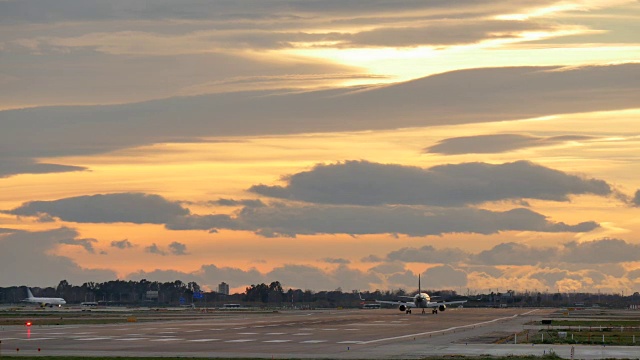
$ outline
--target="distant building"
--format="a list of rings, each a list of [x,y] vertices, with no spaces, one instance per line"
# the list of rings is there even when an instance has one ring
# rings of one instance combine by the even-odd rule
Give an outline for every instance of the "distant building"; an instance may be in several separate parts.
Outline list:
[[[146,294],[146,299],[149,300],[157,300],[159,297],[159,292],[157,291],[147,291]]]
[[[229,295],[229,284],[223,282],[218,285],[218,293],[220,294]]]

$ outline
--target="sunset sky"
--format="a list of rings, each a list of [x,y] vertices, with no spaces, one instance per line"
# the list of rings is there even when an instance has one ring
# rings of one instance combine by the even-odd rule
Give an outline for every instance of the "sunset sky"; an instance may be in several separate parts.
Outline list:
[[[63,279],[75,285],[112,280],[194,281],[212,291],[224,280],[236,291],[260,282],[280,281],[285,288],[320,290],[415,290],[419,273],[425,289],[452,289],[464,294],[506,290],[552,292],[597,291],[629,294],[640,289],[640,1],[636,0],[456,0],[211,0],[0,0],[0,286],[55,286]]]

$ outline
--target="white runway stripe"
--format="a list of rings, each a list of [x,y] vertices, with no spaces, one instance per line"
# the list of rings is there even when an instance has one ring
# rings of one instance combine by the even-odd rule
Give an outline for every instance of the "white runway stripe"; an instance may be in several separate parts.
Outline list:
[[[306,341],[302,341],[299,343],[306,344],[304,343],[309,344],[314,344],[327,342],[327,340],[308,340]]]
[[[74,340],[83,341],[89,341],[106,340],[110,340],[113,338],[111,337],[94,337],[90,338],[78,338]]]
[[[149,338],[143,338],[139,337],[137,338],[121,338],[115,339],[113,340],[122,341],[134,341],[145,340]]]
[[[177,341],[182,341],[185,339],[177,338],[164,338],[162,339],[154,339],[149,341],[153,341],[158,342]]]
[[[218,341],[222,339],[195,339],[193,340],[187,340],[190,342],[207,342]]]
[[[229,340],[224,342],[230,343],[234,343],[251,342],[256,341],[256,339],[239,339],[235,340]]]
[[[262,342],[266,343],[283,343],[290,342],[293,340],[269,340],[265,341]]]

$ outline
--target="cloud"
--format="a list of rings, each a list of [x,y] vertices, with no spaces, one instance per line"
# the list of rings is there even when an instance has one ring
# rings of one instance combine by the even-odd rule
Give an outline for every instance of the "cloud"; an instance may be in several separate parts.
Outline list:
[[[325,258],[321,260],[323,261],[330,264],[341,264],[345,265],[350,263],[350,260],[342,258]]]
[[[182,207],[177,203],[171,202],[159,196],[139,193],[119,193],[115,194],[103,194],[74,197],[51,201],[34,201],[26,203],[19,207],[4,213],[20,216],[36,216],[43,213],[59,218],[65,221],[84,223],[105,223],[126,222],[140,224],[146,223],[161,224],[169,222],[175,217],[189,214],[189,210]]]
[[[547,248],[537,248],[511,242],[509,243],[503,243],[495,246],[489,250],[482,251],[473,257],[473,262],[485,265],[535,265],[541,262],[553,262],[556,258],[556,253],[559,249]]]
[[[344,289],[357,289],[369,287],[371,284],[380,283],[381,279],[374,274],[350,268],[345,265],[340,265],[335,269],[326,272],[318,268],[305,265],[285,265],[276,268],[269,272],[265,275],[267,279],[279,280],[284,286],[288,287],[306,289],[320,289],[333,290],[340,287]]]
[[[413,236],[440,235],[446,233],[470,233],[491,234],[503,231],[574,232],[588,232],[600,226],[594,222],[585,222],[574,225],[551,221],[542,215],[527,209],[517,209],[501,212],[468,208],[431,208],[425,209],[407,206],[382,207],[360,206],[328,206],[316,205],[312,206],[279,205],[261,208],[245,208],[234,218],[224,217],[222,222],[218,216],[197,216],[197,222],[181,221],[179,229],[190,229],[185,224],[195,225],[193,229],[207,230],[212,229],[224,229],[252,231],[265,237],[325,234],[349,234],[354,235],[377,234],[402,234]],[[168,229],[177,229],[173,224],[167,224]]]
[[[86,251],[93,254],[95,251],[93,244],[98,242],[98,240],[94,239],[64,239],[60,240],[61,245],[62,244],[72,245],[79,246],[83,247]]]
[[[446,46],[479,43],[486,40],[511,38],[518,39],[524,32],[543,31],[551,32],[561,28],[558,24],[514,21],[463,19],[432,19],[427,25],[408,27],[379,27],[375,29],[361,32],[348,36],[344,36],[345,46],[411,47],[428,45],[437,46]]]
[[[430,268],[423,273],[424,284],[430,288],[438,289],[447,288],[455,288],[462,287],[467,285],[467,274],[462,270],[456,269],[449,265],[442,265]]]
[[[175,270],[165,270],[155,269],[157,270],[147,271],[141,270],[131,273],[126,276],[126,279],[131,280],[139,281],[143,279],[146,279],[150,281],[167,282],[171,282],[179,280],[185,283],[196,281],[200,285],[212,285],[197,273],[192,273]],[[210,287],[213,289],[217,289],[217,283],[215,287]]]
[[[380,262],[384,261],[384,258],[378,257],[380,256],[374,255],[373,254],[362,258],[360,261],[367,263],[370,262]]]
[[[0,162],[0,178],[7,177],[17,174],[38,174],[57,173],[81,171],[87,170],[87,168],[83,167],[36,162],[29,159],[2,159]]]
[[[263,274],[254,268],[245,269],[230,267],[219,267],[213,264],[201,266],[196,272],[183,272],[172,270],[139,271],[128,275],[126,279],[152,279],[156,281],[172,281],[179,279],[185,282],[194,281],[215,290],[220,282],[226,282],[233,288],[249,286],[253,284],[268,283],[275,281],[280,281],[284,288],[323,290],[333,290],[339,287],[346,289],[355,289],[368,288],[373,284],[382,283],[379,275],[350,268],[345,265],[340,265],[335,269],[328,271],[312,266],[300,264],[286,264],[275,268]]]
[[[174,255],[187,255],[187,247],[185,244],[177,242],[173,242],[169,244],[169,252]]]
[[[425,263],[454,263],[466,260],[469,256],[469,254],[457,248],[453,248],[435,249],[433,246],[427,245],[420,248],[410,248],[406,247],[389,253],[385,258],[389,261],[416,262]]]
[[[167,253],[161,249],[160,249],[156,243],[153,243],[153,244],[144,248],[145,252],[149,253],[154,254],[165,256],[167,255]]]
[[[390,3],[379,1],[351,1],[347,2],[331,0],[315,1],[304,0],[294,1],[266,0],[255,2],[240,1],[218,2],[213,3],[194,0],[187,0],[177,3],[170,1],[156,1],[152,4],[141,0],[111,0],[107,1],[91,0],[60,0],[54,5],[45,0],[6,0],[0,3],[0,19],[11,23],[26,22],[42,23],[75,21],[142,20],[199,20],[220,21],[219,25],[235,26],[249,22],[256,26],[269,27],[298,24],[306,22],[339,20],[351,22],[358,21],[364,17],[381,16],[380,20],[389,17],[393,19],[401,15],[439,15],[478,16],[552,4],[552,1],[475,1],[461,0],[454,3],[444,3],[432,0],[428,1],[403,0]]]
[[[553,289],[556,288],[556,285],[558,282],[566,279],[578,280],[582,277],[575,273],[571,273],[568,271],[561,269],[541,269],[533,272],[530,276],[531,278],[536,279],[542,282],[545,286]]]
[[[123,239],[125,240],[117,241],[112,241],[111,243],[111,247],[115,247],[121,249],[128,249],[133,247],[133,244],[127,239]]]
[[[192,215],[177,202],[171,202],[158,195],[135,193],[113,194],[74,197],[52,201],[32,201],[5,213],[20,216],[53,216],[63,220],[84,223],[109,223],[118,222],[164,224],[166,228],[173,230],[201,230],[214,231],[222,229],[254,232],[265,237],[325,234],[404,234],[412,236],[439,235],[446,233],[470,233],[491,234],[503,231],[587,232],[599,227],[597,223],[589,221],[573,225],[551,221],[541,214],[522,208],[500,212],[470,208],[454,208],[399,206],[309,205],[284,204],[278,203],[260,207],[244,207],[233,216],[224,214]],[[180,253],[179,245],[174,245],[176,254]]]
[[[499,153],[532,147],[551,146],[572,141],[581,141],[593,139],[593,137],[585,136],[572,135],[548,137],[539,137],[527,135],[513,134],[495,134],[491,135],[484,135],[461,137],[451,138],[443,140],[432,146],[425,149],[425,152],[452,155],[458,154],[481,153]]]
[[[248,286],[252,284],[257,284],[269,281],[265,278],[265,274],[263,274],[254,268],[243,269],[231,267],[219,267],[213,264],[204,265],[196,272],[205,279],[204,284],[215,284],[217,289],[217,285],[221,282],[225,282],[229,284],[233,287],[244,286]],[[277,278],[270,281],[278,280]]]
[[[20,231],[6,233],[0,237],[0,284],[4,286],[52,286],[65,279],[71,283],[82,283],[88,281],[107,281],[115,279],[116,275],[114,271],[105,269],[89,269],[81,267],[68,257],[55,255],[55,250],[59,244],[69,244],[83,246],[89,246],[94,242],[89,239],[77,239],[78,234],[75,230],[67,228],[56,229],[36,232]],[[27,265],[30,271],[16,271],[16,269],[24,269]]]
[[[580,243],[573,241],[553,247],[537,247],[513,242],[501,243],[489,249],[474,253],[455,248],[445,248],[437,249],[429,245],[418,248],[406,247],[390,252],[383,258],[372,255],[361,260],[365,262],[383,262],[373,269],[385,269],[390,266],[397,271],[404,263],[447,264],[457,264],[476,271],[486,271],[494,266],[527,266],[552,267],[561,265],[564,269],[575,271],[584,270],[586,266],[601,273],[617,277],[621,277],[624,273],[624,268],[618,264],[626,262],[634,262],[640,259],[640,245],[629,243],[623,240],[605,238]]]
[[[236,206],[257,207],[261,207],[266,205],[259,199],[247,199],[241,200],[225,199],[221,199],[215,200],[208,203],[212,205],[223,206]]]
[[[281,91],[241,92],[172,98],[154,101],[106,106],[66,106],[0,111],[0,120],[5,131],[0,132],[1,158],[30,158],[93,154],[179,139],[195,139],[210,136],[241,136],[386,129],[489,122],[529,118],[555,114],[626,109],[635,107],[640,96],[640,86],[636,80],[640,71],[640,64],[621,64],[606,66],[588,66],[568,69],[559,67],[525,67],[489,68],[454,71],[394,85],[363,87],[364,92],[354,88],[301,92]],[[32,132],[34,128],[49,127],[54,123],[56,131]],[[112,119],[127,119],[126,123]],[[122,89],[122,83],[113,88]]]
[[[587,179],[525,161],[521,161],[496,165],[484,163],[469,163],[434,166],[428,169],[400,165],[372,163],[365,161],[348,161],[341,163],[326,165],[317,165],[311,170],[291,175],[285,178],[286,186],[274,186],[260,185],[252,186],[249,191],[266,196],[313,203],[365,205],[396,204],[446,206],[456,206],[476,204],[488,201],[496,201],[527,198],[557,201],[568,201],[569,195],[590,194],[605,196],[610,195],[612,191],[609,185],[604,181],[596,179]]]
[[[637,190],[632,200],[631,201],[633,205],[637,207],[640,206],[640,190]]]
[[[564,245],[563,254],[560,260],[566,262],[572,263],[595,264],[608,263],[629,262],[638,261],[640,258],[640,245],[627,243],[624,240],[607,238],[599,240],[583,242],[570,242]]]

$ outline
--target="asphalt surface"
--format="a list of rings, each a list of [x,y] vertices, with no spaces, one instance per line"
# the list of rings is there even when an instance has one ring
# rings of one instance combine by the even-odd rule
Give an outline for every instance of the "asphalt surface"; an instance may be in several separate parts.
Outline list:
[[[385,359],[395,358],[410,359],[438,355],[542,355],[551,351],[565,358],[570,358],[572,346],[502,344],[492,343],[522,329],[525,323],[548,316],[551,310],[515,309],[477,309],[466,308],[447,310],[436,315],[415,313],[408,315],[396,310],[381,309],[369,310],[339,310],[291,311],[255,314],[247,312],[203,314],[195,319],[181,320],[166,320],[98,325],[38,325],[37,321],[31,326],[0,326],[0,355],[33,355],[122,356],[240,357],[282,358]],[[608,358],[638,358],[640,350],[631,347],[574,346],[575,358],[593,359]]]

